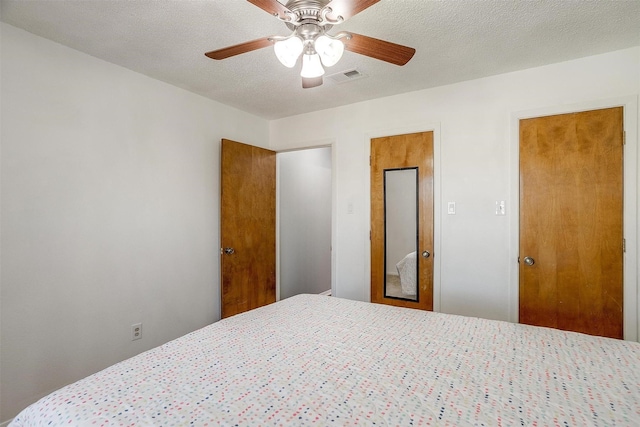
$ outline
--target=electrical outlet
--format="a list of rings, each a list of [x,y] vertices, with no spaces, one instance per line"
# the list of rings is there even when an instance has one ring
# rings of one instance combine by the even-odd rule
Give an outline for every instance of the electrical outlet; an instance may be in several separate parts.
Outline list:
[[[141,339],[142,337],[142,323],[131,324],[131,339],[132,341]]]
[[[456,211],[456,202],[452,201],[449,201],[447,205],[447,214],[450,215],[455,215]]]

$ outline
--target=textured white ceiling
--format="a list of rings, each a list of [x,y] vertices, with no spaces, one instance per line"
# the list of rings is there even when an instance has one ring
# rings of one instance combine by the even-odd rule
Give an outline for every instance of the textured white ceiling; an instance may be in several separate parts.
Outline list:
[[[333,29],[330,33],[347,30],[417,48],[417,53],[406,66],[400,67],[348,52],[337,65],[327,70],[327,75],[356,68],[368,77],[340,84],[325,79],[324,86],[302,90],[298,69],[287,69],[276,60],[271,47],[216,62],[203,55],[208,51],[271,35],[286,35],[290,32],[285,25],[245,0],[151,0],[44,0],[1,0],[1,17],[2,21],[100,58],[267,119],[274,119],[400,93],[432,87],[596,54],[640,45],[640,0],[596,1],[525,0],[473,1],[383,0]]]

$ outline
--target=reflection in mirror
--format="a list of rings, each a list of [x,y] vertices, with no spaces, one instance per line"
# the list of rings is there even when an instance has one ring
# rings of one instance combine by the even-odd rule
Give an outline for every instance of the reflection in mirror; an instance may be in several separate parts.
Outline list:
[[[385,251],[385,297],[405,299],[418,302],[418,260],[417,256],[418,244],[417,240],[418,232],[418,181],[418,168],[404,168],[402,169],[384,169]]]

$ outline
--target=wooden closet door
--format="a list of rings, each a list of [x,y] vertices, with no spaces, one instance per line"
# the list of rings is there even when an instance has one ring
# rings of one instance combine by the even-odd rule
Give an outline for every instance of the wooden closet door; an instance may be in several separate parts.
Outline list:
[[[623,338],[623,115],[622,107],[520,120],[520,242],[519,255],[520,299],[519,318],[521,323],[550,327],[616,338]]]
[[[371,302],[428,310],[433,310],[433,164],[433,132],[416,133],[371,139],[371,164],[370,168],[371,190]],[[385,169],[398,169],[401,168],[418,168],[417,181],[418,191],[417,198],[418,212],[417,246],[418,284],[417,301],[392,298],[385,295],[385,222],[384,173]],[[429,253],[428,257],[421,256],[424,251]]]

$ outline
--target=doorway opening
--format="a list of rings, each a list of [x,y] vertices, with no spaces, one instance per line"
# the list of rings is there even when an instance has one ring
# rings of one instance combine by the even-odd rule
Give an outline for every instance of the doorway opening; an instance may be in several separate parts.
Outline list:
[[[277,153],[277,172],[278,264],[278,300],[304,293],[330,295],[332,288],[332,172],[332,146],[327,146]]]

